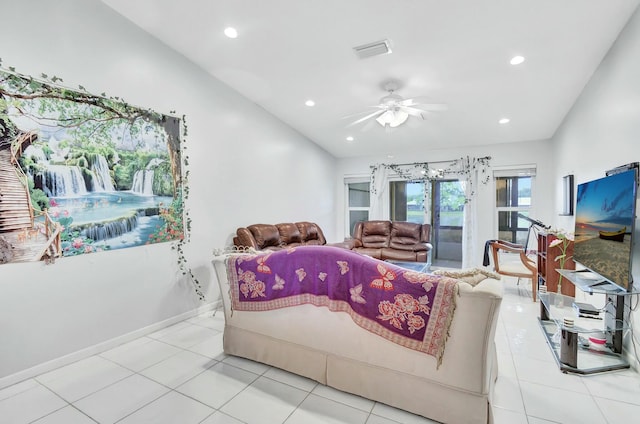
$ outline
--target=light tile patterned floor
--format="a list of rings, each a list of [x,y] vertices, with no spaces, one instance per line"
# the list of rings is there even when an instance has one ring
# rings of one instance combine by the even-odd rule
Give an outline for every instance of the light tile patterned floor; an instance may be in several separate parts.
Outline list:
[[[108,351],[0,390],[0,424],[77,424],[104,423],[135,424],[141,423],[168,424],[236,424],[240,423],[333,424],[353,423],[368,424],[425,424],[433,421],[366,399],[336,390],[272,367],[222,354],[223,319],[221,312],[212,317],[210,313],[177,324]],[[524,284],[517,286],[513,280],[506,280],[504,301],[501,310],[496,339],[499,361],[499,375],[492,409],[495,424],[573,424],[613,424],[636,421],[640,415],[640,375],[631,370],[582,377],[559,372],[536,320],[540,305],[532,302]]]

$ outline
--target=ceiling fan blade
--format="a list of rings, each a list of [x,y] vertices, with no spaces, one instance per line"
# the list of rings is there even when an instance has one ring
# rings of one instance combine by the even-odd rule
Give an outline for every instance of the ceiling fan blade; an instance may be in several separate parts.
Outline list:
[[[418,107],[423,110],[428,111],[443,111],[448,110],[448,106],[447,104],[427,103],[415,103],[410,106],[413,107]]]
[[[378,110],[359,119],[349,124],[348,126],[352,126],[362,122],[375,116],[378,115],[379,115],[386,111],[380,110]]]
[[[411,106],[417,104],[415,98],[409,98],[398,102],[399,105],[404,106]]]
[[[433,97],[427,96],[415,96],[404,99],[405,102],[410,103],[416,104],[421,103],[433,103],[432,98],[433,100]]]
[[[365,114],[373,113],[368,110],[365,111],[363,111],[347,115],[341,117],[341,119],[348,119],[361,116]],[[368,106],[368,108],[373,108],[380,109],[379,106]]]
[[[403,106],[399,106],[399,110],[403,111],[408,114],[415,117],[419,117],[423,119],[424,119],[423,113],[426,113],[423,110],[411,107]]]
[[[367,132],[368,131],[375,125],[376,125],[376,121],[374,120],[369,120],[362,126],[360,130],[363,132]]]

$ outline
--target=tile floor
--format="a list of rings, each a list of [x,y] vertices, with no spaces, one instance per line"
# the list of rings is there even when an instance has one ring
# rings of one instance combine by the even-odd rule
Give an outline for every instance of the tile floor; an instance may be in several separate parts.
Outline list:
[[[432,421],[359,397],[338,391],[272,367],[222,354],[223,318],[221,312],[212,317],[209,313],[182,322],[108,351],[0,390],[0,423],[75,424],[106,423],[200,424],[273,423],[299,424],[356,423],[369,424],[428,423]],[[493,412],[495,424],[546,423],[578,424],[601,423],[610,424],[638,422],[640,415],[640,374],[630,370],[584,377],[562,374],[556,365],[536,321],[539,305],[532,302],[524,284],[517,287],[515,281],[507,280],[496,340],[499,359],[499,378],[496,386]]]

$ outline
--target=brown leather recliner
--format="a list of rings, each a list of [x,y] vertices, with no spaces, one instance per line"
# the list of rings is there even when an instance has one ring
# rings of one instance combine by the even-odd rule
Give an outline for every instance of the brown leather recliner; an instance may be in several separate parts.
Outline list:
[[[263,224],[256,224],[245,227],[237,228],[236,235],[233,240],[235,246],[242,247],[249,247],[258,250],[279,250],[285,248],[303,245],[326,245],[326,239],[321,229],[317,224],[310,222],[295,222],[297,223]]]
[[[429,243],[431,226],[427,224],[420,224],[408,222],[377,220],[379,221],[361,221],[356,224],[353,240],[354,244],[353,250],[381,260],[391,260],[413,262],[427,262],[429,252],[432,247]]]

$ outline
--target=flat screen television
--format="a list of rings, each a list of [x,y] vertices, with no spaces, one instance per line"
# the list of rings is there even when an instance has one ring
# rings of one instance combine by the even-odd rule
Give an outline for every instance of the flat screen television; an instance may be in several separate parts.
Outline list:
[[[637,185],[637,169],[631,169],[578,185],[576,194],[574,261],[626,291],[630,291],[632,283],[631,267],[636,207]]]

